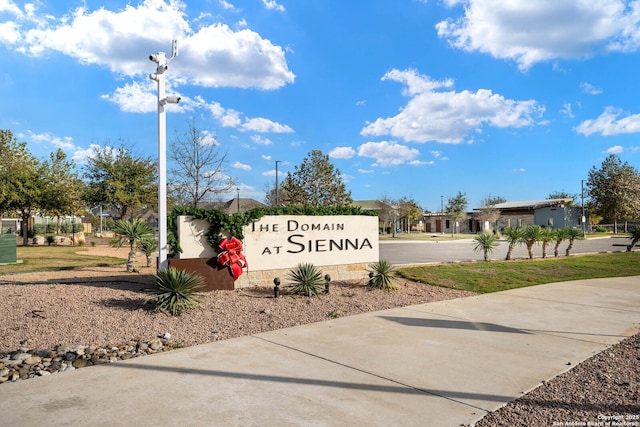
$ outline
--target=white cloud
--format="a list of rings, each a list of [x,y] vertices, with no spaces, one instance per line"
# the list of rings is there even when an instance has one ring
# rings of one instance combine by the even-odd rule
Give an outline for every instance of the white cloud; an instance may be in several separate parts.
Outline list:
[[[598,133],[604,136],[612,136],[629,133],[636,133],[640,132],[640,114],[630,115],[620,118],[622,111],[613,107],[609,106],[605,110],[598,118],[586,120],[573,129],[578,133],[587,136]]]
[[[279,4],[274,0],[262,0],[262,2],[266,9],[279,11],[280,12],[284,12],[285,10],[284,6],[283,6]]]
[[[73,138],[68,136],[62,137],[55,136],[48,133],[34,133],[31,131],[27,131],[26,134],[20,134],[19,137],[27,139],[33,142],[40,143],[44,143],[53,145],[56,149],[59,148],[65,151],[69,151],[74,150],[78,147],[73,143]]]
[[[489,54],[496,58],[515,60],[521,70],[526,70],[538,62],[562,58],[578,58],[591,56],[599,51],[636,51],[640,42],[640,4],[624,0],[563,1],[449,0],[448,5],[463,4],[464,16],[448,19],[437,24],[436,28],[439,36],[447,40],[452,46],[471,52],[476,51]]]
[[[333,158],[345,159],[349,159],[353,157],[356,153],[354,149],[351,147],[337,147],[335,148],[329,152],[329,156]]]
[[[179,39],[180,55],[170,66],[172,76],[187,83],[209,87],[229,86],[247,88],[276,89],[293,82],[296,76],[288,69],[284,49],[249,29],[234,31],[222,23],[202,25],[194,29],[188,18],[186,3],[179,0],[144,0],[135,6],[129,5],[117,10],[109,10],[103,7],[90,11],[87,6],[79,7],[58,18],[33,16],[26,20],[19,17],[9,25],[5,22],[0,30],[0,40],[10,44],[16,50],[37,58],[49,52],[59,52],[75,59],[81,63],[105,67],[116,73],[128,76],[144,76],[153,70],[153,65],[142,52],[155,53],[169,48],[171,39]]]
[[[146,113],[157,111],[158,106],[157,95],[153,84],[145,81],[140,82],[134,81],[130,83],[127,83],[122,87],[117,88],[113,93],[100,95],[101,98],[117,104],[123,112]]]
[[[374,170],[358,169],[358,172],[362,174],[369,174],[374,173]]]
[[[260,145],[270,145],[273,143],[272,142],[269,138],[265,138],[259,135],[253,135],[250,137],[253,142]]]
[[[526,172],[526,169],[524,168],[518,168],[513,170],[516,172],[518,172],[522,173]]]
[[[420,153],[417,149],[408,147],[397,143],[393,141],[384,141],[380,142],[368,142],[359,146],[358,151],[358,156],[367,157],[375,159],[373,166],[386,167],[400,165],[413,161]]]
[[[534,100],[518,101],[507,99],[486,89],[479,89],[476,93],[465,90],[461,92],[436,90],[453,86],[453,80],[436,81],[413,70],[402,71],[395,69],[384,75],[382,79],[396,81],[406,85],[403,94],[411,98],[395,117],[379,118],[369,124],[361,131],[361,135],[384,136],[388,135],[409,141],[418,142],[435,141],[445,143],[460,143],[472,131],[479,132],[484,124],[496,127],[513,127],[517,128],[535,124],[534,116],[541,116],[545,109]]]
[[[581,88],[583,92],[591,95],[595,95],[602,94],[603,90],[594,86],[589,83],[585,82],[581,82],[580,84],[580,88]]]
[[[287,125],[283,125],[265,118],[252,118],[250,119],[246,119],[244,123],[242,124],[241,129],[245,131],[251,131],[263,133],[292,133],[293,129]]]
[[[564,103],[561,109],[561,113],[567,117],[572,118],[574,117],[574,115],[572,111],[572,107],[571,103]]]
[[[622,146],[618,145],[615,145],[605,150],[605,153],[610,154],[619,154],[623,152],[624,151]]]
[[[217,136],[214,132],[207,130],[203,130],[202,132],[201,130],[200,141],[200,145],[207,146],[216,146],[218,145]]]
[[[262,159],[267,160],[265,161],[270,161],[272,158],[272,156],[268,155],[261,155]]]
[[[236,9],[234,5],[231,3],[225,0],[220,0],[219,3],[223,9],[228,10],[234,10]]]
[[[415,166],[429,165],[433,165],[436,163],[433,161],[426,161],[414,160],[409,162],[410,165]]]
[[[252,169],[252,167],[250,165],[244,164],[238,161],[236,161],[232,166],[233,168],[242,170],[247,171],[251,171]]]
[[[232,109],[227,109],[217,102],[213,102],[205,106],[211,112],[212,116],[218,120],[221,126],[237,128],[241,131],[249,131],[261,133],[293,133],[294,131],[290,126],[276,122],[266,118],[251,118],[243,117],[242,113]],[[271,141],[267,139],[255,142],[265,145],[271,144]]]

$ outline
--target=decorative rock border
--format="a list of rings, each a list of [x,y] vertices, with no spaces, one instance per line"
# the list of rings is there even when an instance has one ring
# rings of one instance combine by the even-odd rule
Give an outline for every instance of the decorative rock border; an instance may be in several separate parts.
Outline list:
[[[179,346],[169,343],[170,334],[166,333],[161,336],[147,341],[131,341],[122,345],[105,347],[78,345],[74,346],[60,345],[53,349],[43,350],[36,350],[29,347],[30,343],[28,340],[21,343],[21,347],[15,351],[4,355],[0,360],[0,384],[42,376],[50,375],[55,373],[69,371],[89,366],[110,363],[170,350]]]

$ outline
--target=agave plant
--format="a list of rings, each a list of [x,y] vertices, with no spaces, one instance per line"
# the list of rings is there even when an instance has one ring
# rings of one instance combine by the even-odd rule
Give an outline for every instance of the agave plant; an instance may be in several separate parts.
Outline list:
[[[318,295],[324,292],[324,280],[320,271],[317,267],[310,263],[302,263],[298,265],[288,273],[287,278],[291,281],[290,290],[293,293],[308,296],[313,296]]]
[[[146,257],[147,267],[152,267],[152,255],[157,251],[158,247],[158,243],[154,238],[149,237],[144,239],[143,239],[138,242],[137,247],[138,251],[142,252]]]
[[[171,267],[160,270],[155,274],[155,281],[154,286],[148,290],[154,296],[153,298],[156,310],[164,312],[168,312],[172,315],[178,315],[193,308],[197,307],[199,300],[197,293],[203,289],[204,285],[204,280],[201,275],[191,273]]]
[[[640,226],[635,226],[629,230],[631,242],[630,243],[627,247],[627,252],[631,252],[640,239]]]
[[[391,290],[396,289],[395,285],[392,281],[394,270],[392,264],[387,260],[382,259],[377,262],[369,264],[368,266],[371,270],[372,275],[370,276],[369,285],[370,287],[378,289]]]
[[[485,263],[489,261],[489,254],[493,252],[498,245],[498,243],[495,235],[483,232],[477,235],[474,239],[475,244],[474,249],[475,252],[483,252],[484,259]]]

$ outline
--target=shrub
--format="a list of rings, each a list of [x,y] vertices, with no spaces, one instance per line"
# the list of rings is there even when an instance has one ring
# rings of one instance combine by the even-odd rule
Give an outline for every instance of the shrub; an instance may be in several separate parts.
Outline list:
[[[318,295],[324,292],[324,281],[321,273],[314,264],[306,263],[301,263],[289,272],[287,277],[291,282],[291,293],[309,296],[313,296]]]
[[[51,235],[47,236],[46,237],[46,241],[49,246],[50,246],[55,243],[55,237]]]
[[[177,269],[173,267],[169,267],[158,271],[155,275],[155,285],[148,291],[155,296],[153,297],[156,311],[168,312],[172,315],[178,315],[182,313],[198,306],[199,301],[197,293],[201,291],[204,286],[204,281],[202,276]]]
[[[373,288],[379,289],[390,290],[396,289],[395,285],[392,281],[394,270],[392,264],[387,260],[382,259],[377,262],[369,264],[368,266],[373,274],[369,282],[369,286]]]
[[[599,233],[607,233],[608,231],[609,230],[605,227],[600,226],[595,228],[595,231]]]

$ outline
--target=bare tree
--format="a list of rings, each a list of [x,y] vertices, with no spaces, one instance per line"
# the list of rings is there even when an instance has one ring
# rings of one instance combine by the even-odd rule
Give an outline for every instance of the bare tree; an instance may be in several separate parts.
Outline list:
[[[220,150],[219,145],[214,136],[210,136],[197,128],[195,119],[191,118],[188,122],[189,130],[181,135],[176,132],[174,139],[171,141],[169,158],[173,161],[174,166],[169,171],[171,185],[170,190],[173,199],[178,203],[196,207],[202,202],[213,196],[229,191],[235,185],[232,178],[223,173],[227,162],[227,153]]]
[[[503,203],[507,200],[499,196],[494,197],[489,194],[480,202],[481,205],[476,214],[474,215],[476,220],[483,222],[489,222],[493,228],[496,222],[500,217],[500,210],[494,206],[501,203]],[[482,225],[483,229],[484,229],[484,224]]]

